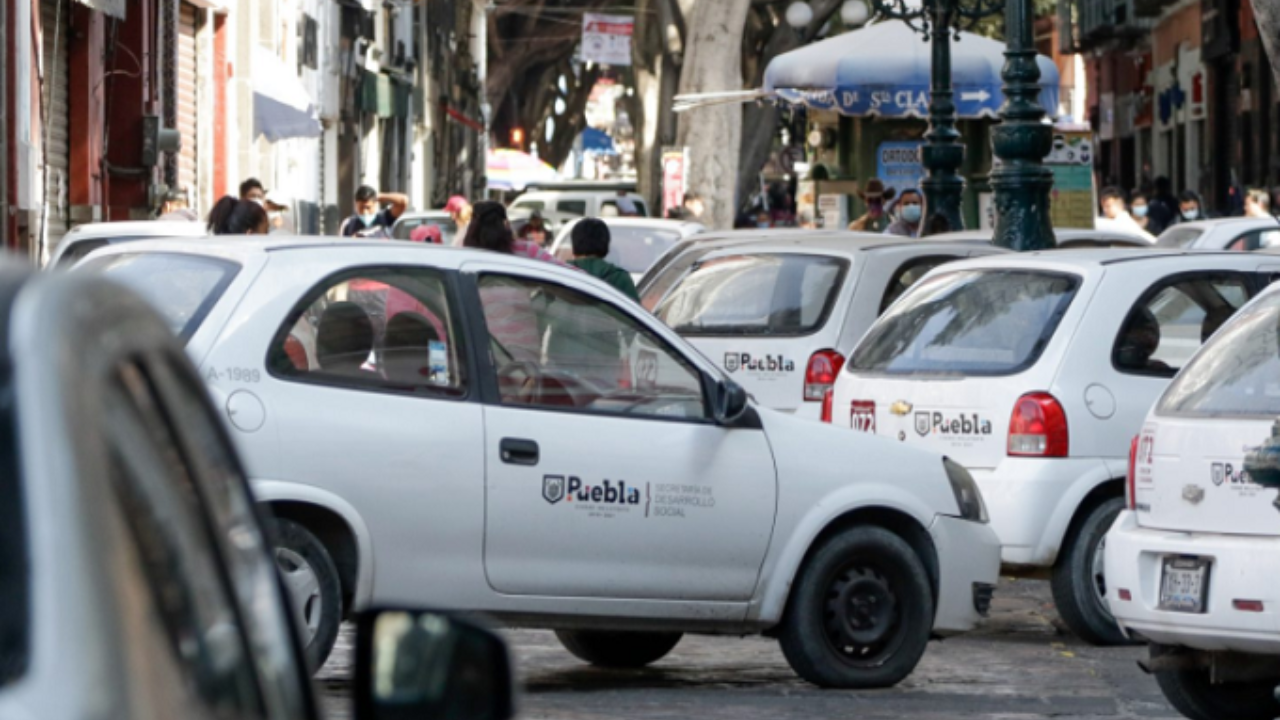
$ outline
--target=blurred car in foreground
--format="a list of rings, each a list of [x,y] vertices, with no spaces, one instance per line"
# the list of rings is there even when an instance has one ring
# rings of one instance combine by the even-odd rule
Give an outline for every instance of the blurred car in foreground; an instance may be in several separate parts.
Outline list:
[[[199,238],[208,236],[204,223],[187,221],[150,220],[91,223],[79,225],[73,228],[64,236],[53,250],[48,267],[58,269],[67,269],[93,251],[111,244],[145,239],[168,238]]]
[[[1054,228],[1054,234],[1057,242],[1056,249],[1125,248],[1146,248],[1152,246],[1152,241],[1146,237],[1139,235],[1116,230],[1084,228]],[[993,230],[965,230],[928,236],[924,239],[939,241],[954,241],[959,240],[991,242],[993,235]]]
[[[0,264],[0,571],[0,717],[10,720],[225,718],[229,720],[320,720],[291,605],[295,604],[276,571],[271,542],[232,447],[199,376],[156,312],[125,288],[84,274],[36,275],[7,262]],[[511,717],[511,672],[503,641],[465,620],[427,612],[391,610],[363,615],[356,652],[358,720],[398,717],[499,720]]]
[[[174,270],[207,269],[206,299],[184,295],[180,303],[149,290],[174,327],[192,328],[187,346],[244,452],[258,495],[280,518],[285,575],[310,592],[304,599],[308,648],[323,658],[333,645],[339,622],[354,606],[418,603],[490,613],[512,625],[555,629],[567,650],[596,665],[637,668],[666,656],[686,632],[775,635],[795,672],[811,682],[838,688],[894,685],[914,669],[931,637],[970,630],[990,605],[1000,553],[969,473],[941,456],[803,421],[759,407],[695,349],[616,290],[574,269],[485,251],[395,242],[237,238],[198,244],[160,242],[104,249],[77,266],[146,289]]]
[[[954,260],[1006,252],[985,244],[906,239],[886,235],[847,232],[824,235],[796,235],[786,240],[708,247],[686,270],[680,261],[669,266],[668,272],[681,274],[654,309],[653,313],[745,387],[763,406],[813,420],[820,419],[822,401],[844,365],[844,358],[880,314],[908,288],[935,267]]]
[[[1209,335],[1266,284],[1254,255],[1108,249],[1009,254],[954,263],[938,268],[912,288],[877,321],[850,356],[833,392],[832,422],[945,454],[972,472],[989,503],[992,525],[1003,543],[1003,559],[1010,572],[1035,575],[1051,569],[1053,597],[1063,621],[1081,638],[1097,645],[1125,640],[1105,604],[1112,587],[1102,559],[1103,536],[1123,507],[1127,445],[1151,405]]]
[[[1156,240],[1157,247],[1178,249],[1250,251],[1280,246],[1280,220],[1273,218],[1223,218],[1179,223],[1165,230]]]
[[[1280,410],[1280,287],[1273,286],[1230,320],[1176,377],[1148,415],[1131,449],[1127,505],[1107,535],[1105,559],[1109,586],[1108,603],[1122,629],[1151,643],[1148,665],[1169,702],[1186,717],[1198,720],[1221,718],[1271,719],[1280,716],[1280,704],[1271,691],[1280,683],[1280,629],[1274,621],[1278,604],[1274,580],[1280,572],[1280,515],[1271,502],[1277,492],[1257,485],[1244,469],[1245,457],[1269,437]]]
[[[601,218],[610,229],[611,240],[609,253],[604,260],[622,268],[638,281],[656,261],[680,241],[703,233],[707,229],[699,223],[686,221],[643,218]],[[550,251],[559,259],[567,261],[573,258],[571,233],[573,228],[580,220],[573,220],[563,226],[556,235]]]

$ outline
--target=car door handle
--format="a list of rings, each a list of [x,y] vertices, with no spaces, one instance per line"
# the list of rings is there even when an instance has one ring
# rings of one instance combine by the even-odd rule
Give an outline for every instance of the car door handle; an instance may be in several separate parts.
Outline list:
[[[500,452],[501,460],[505,463],[514,465],[533,466],[538,465],[540,452],[538,444],[534,441],[525,439],[505,438],[500,441]]]

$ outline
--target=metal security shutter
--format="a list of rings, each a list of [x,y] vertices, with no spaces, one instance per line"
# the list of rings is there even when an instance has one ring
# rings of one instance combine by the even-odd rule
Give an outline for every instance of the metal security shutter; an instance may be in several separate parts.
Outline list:
[[[198,108],[197,103],[197,46],[198,8],[183,1],[180,5],[177,50],[177,128],[180,132],[182,145],[178,165],[178,186],[188,193],[188,202],[198,213],[204,209],[196,207],[199,196],[197,189]]]
[[[40,99],[44,106],[47,131],[42,137],[47,159],[45,169],[45,203],[47,207],[47,247],[51,251],[66,233],[68,228],[69,160],[68,57],[67,51],[70,13],[69,0],[41,0],[40,4],[43,56],[42,61],[43,83]]]

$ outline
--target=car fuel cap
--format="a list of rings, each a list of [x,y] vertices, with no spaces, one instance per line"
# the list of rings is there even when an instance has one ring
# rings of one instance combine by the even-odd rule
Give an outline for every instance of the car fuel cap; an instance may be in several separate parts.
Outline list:
[[[255,432],[261,428],[265,421],[265,408],[261,401],[251,392],[239,389],[227,398],[226,409],[230,423],[239,430],[248,433]]]
[[[1100,419],[1109,419],[1114,415],[1116,408],[1116,402],[1112,393],[1105,387],[1099,384],[1091,384],[1085,389],[1084,398],[1086,406],[1092,415]]]

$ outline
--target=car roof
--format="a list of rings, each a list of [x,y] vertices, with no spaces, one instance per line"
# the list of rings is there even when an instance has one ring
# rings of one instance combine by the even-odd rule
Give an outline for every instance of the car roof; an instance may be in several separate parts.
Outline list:
[[[404,212],[397,220],[397,222],[407,219],[436,218],[449,218],[450,214],[444,210],[413,210]]]
[[[683,228],[687,229],[704,227],[702,224],[694,221],[651,217],[601,217],[596,219],[603,221],[606,225],[622,227],[663,228],[668,228],[672,229]],[[587,218],[576,217],[573,222],[577,222]]]
[[[1226,218],[1216,218],[1178,223],[1167,228],[1164,232],[1180,229],[1196,229],[1206,232],[1218,228],[1248,228],[1252,227],[1261,228],[1274,227],[1280,225],[1280,221],[1273,217],[1267,218],[1232,217]]]
[[[926,252],[976,245],[990,247],[988,243],[949,240],[937,241],[926,239],[914,239],[889,235],[841,231],[829,234],[817,234],[810,231],[806,234],[799,234],[776,240],[759,239],[740,245],[729,243],[715,247],[714,252],[766,253],[792,251],[799,249],[810,252],[851,257],[863,253],[907,249],[919,249]]]
[[[1140,235],[1111,230],[1087,228],[1054,228],[1053,231],[1058,242],[1097,238],[1106,239],[1132,240],[1150,246],[1151,241]],[[956,241],[969,241],[982,240],[991,241],[994,230],[965,230],[929,236],[929,239]]]
[[[1022,268],[1039,266],[1048,268],[1077,270],[1082,273],[1093,272],[1109,266],[1135,266],[1182,261],[1193,267],[1210,259],[1224,260],[1234,258],[1244,265],[1258,262],[1252,253],[1154,248],[1084,248],[1080,249],[1058,249],[1043,251],[989,255],[962,261],[956,265],[948,265],[948,268],[990,268],[1013,267]]]
[[[71,229],[64,237],[64,241],[121,237],[190,237],[207,235],[207,229],[203,223],[187,221],[148,220],[144,221],[120,221],[82,224]]]

